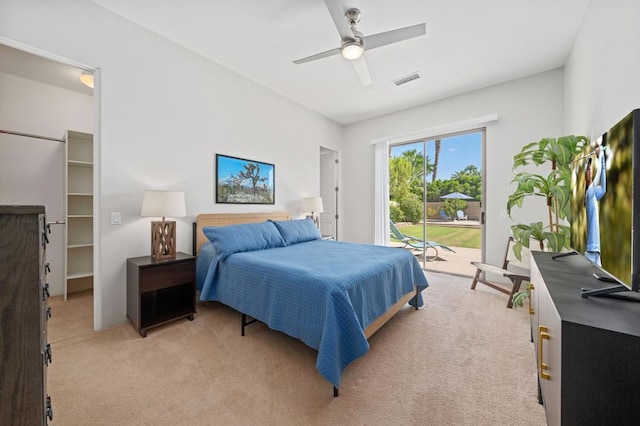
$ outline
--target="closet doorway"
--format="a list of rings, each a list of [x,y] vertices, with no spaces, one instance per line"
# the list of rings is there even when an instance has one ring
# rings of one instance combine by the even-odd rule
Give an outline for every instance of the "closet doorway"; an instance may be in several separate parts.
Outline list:
[[[93,89],[80,82],[81,74],[92,75],[88,68],[71,62],[62,62],[59,58],[1,39],[0,44],[0,109],[4,112],[0,117],[0,185],[0,204],[22,204],[45,205],[51,233],[46,255],[51,271],[47,278],[51,296],[74,297],[74,292],[84,293],[87,303],[83,303],[89,328],[95,329],[97,323],[95,313],[96,299],[93,289],[98,280],[95,268],[97,256],[97,226],[98,220],[96,167],[93,167],[98,149],[93,141],[96,102]],[[83,284],[67,286],[67,275],[79,277],[79,269],[83,270]],[[85,150],[77,140],[79,135],[83,138],[89,137],[92,143],[91,150]],[[75,228],[68,232],[69,220],[80,223],[81,233]],[[67,274],[67,263],[70,269]]]
[[[339,156],[339,152],[330,148],[320,147],[320,196],[323,202],[323,212],[319,214],[320,222],[320,230],[323,237],[332,237],[337,240],[339,239],[339,213],[339,169],[340,165]]]
[[[389,208],[391,223],[391,244],[413,250],[424,269],[472,277],[476,270],[469,262],[482,260],[484,230],[483,185],[483,157],[485,138],[485,129],[478,129],[466,132],[444,135],[394,144],[389,147]]]

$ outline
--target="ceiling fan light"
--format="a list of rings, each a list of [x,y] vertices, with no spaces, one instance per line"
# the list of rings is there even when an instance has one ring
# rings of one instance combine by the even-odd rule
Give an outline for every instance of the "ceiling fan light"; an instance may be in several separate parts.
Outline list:
[[[355,41],[351,42],[344,43],[341,49],[341,53],[344,58],[350,60],[355,60],[361,57],[364,51],[363,46],[359,43]]]

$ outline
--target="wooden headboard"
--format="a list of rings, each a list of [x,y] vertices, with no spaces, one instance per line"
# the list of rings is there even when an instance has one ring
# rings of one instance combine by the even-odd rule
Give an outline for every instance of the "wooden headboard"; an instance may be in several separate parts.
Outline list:
[[[206,236],[202,233],[202,228],[206,226],[223,226],[247,223],[252,223],[263,222],[268,219],[277,220],[290,220],[291,218],[288,212],[264,212],[260,213],[220,213],[202,214],[198,215],[194,227],[194,256],[200,249],[200,248],[207,240]]]

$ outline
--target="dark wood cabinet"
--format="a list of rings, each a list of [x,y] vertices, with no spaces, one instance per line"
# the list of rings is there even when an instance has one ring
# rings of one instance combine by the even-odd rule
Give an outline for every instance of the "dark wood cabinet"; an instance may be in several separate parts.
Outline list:
[[[195,257],[184,253],[177,253],[176,258],[167,260],[154,260],[149,256],[145,256],[127,259],[127,316],[142,337],[146,337],[148,329],[180,318],[194,319],[195,307]]]
[[[46,247],[48,237],[44,206],[0,206],[0,393],[0,425],[45,425],[53,416],[50,398],[47,394],[46,371],[51,359],[51,348],[47,341],[47,321],[49,316],[47,275],[49,268],[46,259]]]
[[[581,288],[600,288],[611,285],[597,281],[592,275],[598,269],[581,256],[571,256],[554,259],[551,253],[532,252],[531,273],[531,307],[532,333],[538,369],[538,379],[548,425],[640,425],[640,411],[637,406],[640,395],[640,302],[602,297],[581,298]]]

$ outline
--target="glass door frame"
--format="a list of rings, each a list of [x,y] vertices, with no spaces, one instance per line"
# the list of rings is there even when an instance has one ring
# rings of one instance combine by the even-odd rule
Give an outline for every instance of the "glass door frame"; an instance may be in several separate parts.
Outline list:
[[[480,215],[479,219],[481,236],[480,249],[480,261],[484,262],[485,258],[486,238],[485,204],[486,199],[486,127],[482,127],[474,128],[414,139],[394,142],[389,144],[388,149],[390,155],[392,148],[405,145],[422,144],[423,162],[422,191],[423,190],[422,204],[423,210],[422,215],[423,219],[422,234],[423,246],[421,258],[423,270],[427,270],[427,255],[426,251],[427,231],[427,220],[428,216],[427,211],[427,144],[432,141],[441,140],[457,136],[476,133],[480,133],[480,162],[481,182]]]

